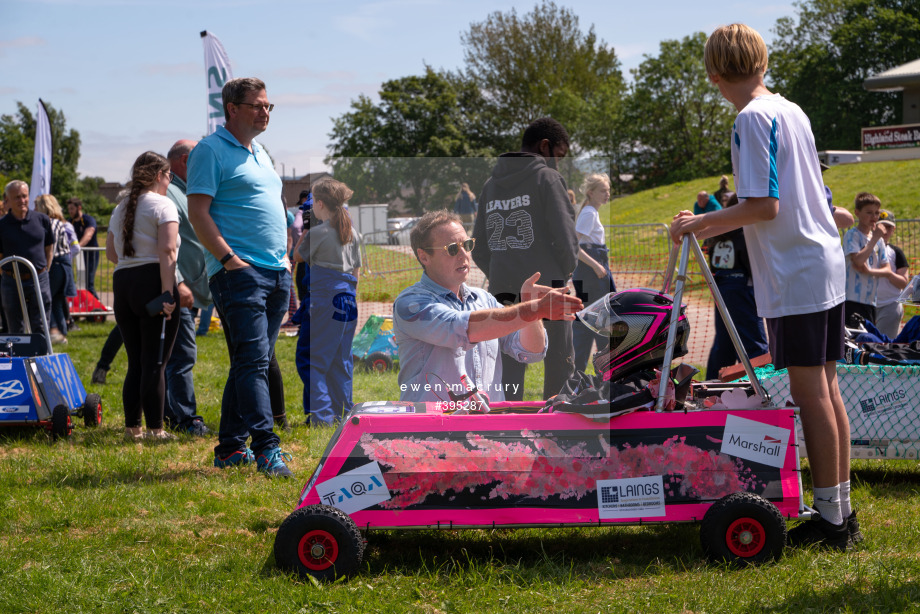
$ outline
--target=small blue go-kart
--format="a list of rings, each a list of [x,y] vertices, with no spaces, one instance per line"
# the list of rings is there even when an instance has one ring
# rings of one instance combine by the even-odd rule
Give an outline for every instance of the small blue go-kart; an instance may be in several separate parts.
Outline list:
[[[0,334],[0,426],[39,426],[49,432],[53,440],[70,436],[73,429],[73,416],[82,418],[86,426],[95,427],[102,422],[102,408],[100,395],[93,393],[88,395],[68,354],[54,354],[43,304],[38,284],[34,284],[35,300],[40,310],[44,331],[39,334],[32,332],[28,317],[24,319],[27,332],[20,334]],[[29,261],[17,256],[10,256],[0,261],[0,267],[13,263],[12,275],[17,283],[20,306],[23,313],[27,313],[25,294],[22,285],[22,280],[28,273],[34,280],[38,273]],[[21,271],[20,266],[26,267],[27,271]]]

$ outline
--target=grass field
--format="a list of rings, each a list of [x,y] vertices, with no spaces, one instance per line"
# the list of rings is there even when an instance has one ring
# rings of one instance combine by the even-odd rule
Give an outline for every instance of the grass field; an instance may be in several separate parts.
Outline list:
[[[587,529],[551,529],[439,532],[371,532],[364,566],[356,578],[322,587],[284,575],[274,565],[272,550],[276,529],[295,506],[300,490],[316,465],[332,431],[301,426],[300,399],[302,389],[294,367],[294,338],[280,338],[277,349],[286,376],[287,410],[295,427],[282,435],[283,447],[293,453],[293,480],[267,480],[250,469],[220,471],[211,466],[213,440],[190,439],[156,445],[123,442],[119,384],[126,368],[122,352],[105,386],[89,386],[104,396],[104,425],[93,431],[78,425],[71,440],[51,444],[43,433],[32,430],[0,431],[0,612],[78,613],[137,612],[498,612],[920,612],[920,469],[916,461],[854,461],[854,495],[867,541],[857,550],[843,554],[812,551],[788,552],[778,563],[740,571],[708,564],[703,557],[696,527],[688,525]],[[195,375],[201,414],[216,429],[227,362],[221,334],[201,338]],[[86,324],[71,334],[68,350],[86,383],[110,325]],[[396,375],[356,374],[355,401],[397,397]],[[541,378],[538,368],[528,374],[527,397],[536,398]]]

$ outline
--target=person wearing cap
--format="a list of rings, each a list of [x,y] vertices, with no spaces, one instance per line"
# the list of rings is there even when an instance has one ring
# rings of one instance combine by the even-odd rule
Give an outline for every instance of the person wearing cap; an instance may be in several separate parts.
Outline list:
[[[895,338],[898,334],[903,313],[903,306],[897,300],[901,291],[906,287],[910,280],[908,261],[903,251],[891,243],[896,227],[895,215],[887,209],[880,209],[877,225],[883,230],[882,239],[884,241],[890,267],[895,276],[880,278],[877,290],[876,316],[875,327],[890,338]]]

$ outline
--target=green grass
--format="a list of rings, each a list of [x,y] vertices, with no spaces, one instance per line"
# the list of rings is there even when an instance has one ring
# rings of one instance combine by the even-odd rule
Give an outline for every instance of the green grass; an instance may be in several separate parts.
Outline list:
[[[295,427],[282,435],[283,446],[294,454],[292,480],[267,480],[250,469],[220,471],[211,466],[213,440],[188,439],[158,445],[128,444],[121,439],[120,383],[125,367],[122,352],[105,386],[89,386],[104,397],[104,425],[95,431],[78,426],[70,440],[53,444],[38,430],[0,430],[0,612],[362,612],[882,612],[920,611],[920,469],[916,461],[854,461],[854,494],[867,542],[858,550],[844,554],[810,551],[790,552],[775,564],[739,571],[705,563],[695,527],[687,525],[588,529],[555,529],[371,533],[363,569],[347,582],[319,586],[279,573],[271,552],[277,527],[294,508],[301,489],[317,463],[332,431],[301,427],[300,386],[293,360],[295,338],[281,338],[276,349],[286,375],[287,409]],[[195,376],[201,414],[216,429],[227,361],[221,334],[201,338]],[[68,350],[86,383],[110,325],[84,324],[70,335]],[[355,379],[356,401],[396,398],[396,376],[358,373]],[[539,397],[540,369],[528,370],[527,396]]]

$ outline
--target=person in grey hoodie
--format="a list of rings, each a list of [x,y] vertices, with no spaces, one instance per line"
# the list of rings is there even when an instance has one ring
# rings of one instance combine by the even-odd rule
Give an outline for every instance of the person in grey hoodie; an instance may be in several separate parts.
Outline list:
[[[524,130],[521,151],[501,155],[491,176],[482,189],[473,235],[478,244],[472,255],[474,261],[489,279],[489,290],[501,304],[509,305],[520,301],[519,291],[524,281],[537,272],[541,274],[539,283],[554,287],[564,287],[576,267],[578,250],[574,210],[568,198],[566,182],[557,169],[557,161],[569,152],[569,135],[557,120],[546,117],[534,121]],[[574,371],[574,354],[571,321],[544,322],[549,342],[545,360],[544,399],[556,395]],[[506,395],[507,400],[521,400],[526,365],[503,358],[503,383],[516,385],[517,394]]]

